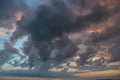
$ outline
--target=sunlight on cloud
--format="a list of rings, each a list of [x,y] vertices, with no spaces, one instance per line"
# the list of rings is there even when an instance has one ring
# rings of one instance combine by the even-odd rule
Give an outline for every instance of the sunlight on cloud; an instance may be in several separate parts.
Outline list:
[[[108,64],[107,66],[114,66],[119,65],[120,67],[120,61],[116,61],[118,62],[113,62]]]
[[[1,24],[0,30],[0,34],[6,36],[10,38],[15,30],[17,29],[17,22],[21,20],[23,15],[25,15],[21,12],[19,11],[14,13],[14,17],[13,17],[9,20],[8,20],[5,21],[1,22],[0,26]]]
[[[53,67],[55,68],[49,69],[49,71],[60,72],[64,69],[62,68],[58,68],[60,69]]]
[[[0,35],[1,35],[5,36],[6,34],[3,28],[0,28]]]
[[[21,12],[16,12],[15,15],[17,21],[20,21],[22,17],[24,14]]]
[[[104,71],[96,71],[84,73],[80,73],[74,75],[76,76],[85,77],[98,77],[102,76],[100,77],[111,76],[120,75],[120,70],[106,70]]]
[[[120,61],[119,56],[120,48],[119,50],[120,38],[119,16],[120,10],[120,0],[92,0],[94,1],[86,0],[7,0],[0,0],[0,9],[2,10],[0,14],[0,60],[1,64],[0,67],[0,71],[5,71],[11,72],[16,71],[17,74],[20,71],[24,73],[23,75],[26,76],[27,71],[34,71],[29,75],[39,76],[39,78],[42,73],[42,77],[45,73],[45,77],[48,76],[54,75],[54,77],[58,77],[60,75],[64,76],[68,75],[72,75],[76,77],[100,77],[113,76],[120,75]],[[51,80],[61,80],[56,78],[55,78]],[[4,40],[3,37],[8,37]],[[27,70],[25,74],[24,70]],[[19,2],[19,6],[17,6]],[[48,80],[50,79],[45,79]]]
[[[5,65],[4,63],[1,67],[1,71],[5,71],[18,70],[29,70],[29,68],[28,67],[24,68],[23,68],[20,66],[15,67],[10,64],[5,63]]]

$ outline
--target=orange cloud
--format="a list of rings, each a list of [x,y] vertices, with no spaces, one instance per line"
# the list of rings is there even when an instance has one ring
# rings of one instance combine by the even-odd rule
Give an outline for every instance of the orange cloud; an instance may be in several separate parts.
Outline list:
[[[21,12],[17,12],[16,11],[15,16],[18,22],[19,21],[20,21],[23,15],[23,13]]]
[[[116,5],[119,5],[120,0],[99,0],[99,4],[104,7],[107,7],[109,9],[114,9],[118,6]]]
[[[0,28],[0,35],[6,35],[6,33],[2,30]]]
[[[114,20],[112,19],[108,19],[107,21],[97,25],[91,25],[91,27],[87,30],[85,31],[88,33],[99,33],[99,34],[105,31],[106,29],[107,28],[115,26],[114,25]],[[96,27],[95,28],[95,26],[96,26]]]
[[[106,70],[104,71],[97,71],[93,72],[81,73],[75,74],[75,76],[86,77],[100,77],[113,76],[120,75],[120,70]]]
[[[110,59],[109,48],[110,48],[115,44],[110,44],[112,45],[101,45],[101,48],[98,50],[96,55],[92,58],[93,61],[98,60],[102,59],[100,58],[104,58],[104,60],[108,62]]]

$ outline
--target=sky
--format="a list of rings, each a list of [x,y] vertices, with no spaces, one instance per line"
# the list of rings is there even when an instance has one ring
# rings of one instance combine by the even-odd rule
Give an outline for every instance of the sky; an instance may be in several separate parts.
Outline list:
[[[120,53],[120,25],[119,26],[120,18],[120,0],[93,0],[92,2],[88,0],[4,0],[0,0],[0,11],[1,9],[0,16],[0,71],[9,71],[13,70],[15,71],[19,70],[24,71],[31,71],[48,72],[48,76],[50,72],[60,73],[60,74],[64,72],[73,76],[78,77],[76,76],[83,77],[96,77],[92,74],[96,74],[104,76],[105,72],[106,73],[112,72],[105,76],[113,76],[120,75],[120,57],[119,59]]]

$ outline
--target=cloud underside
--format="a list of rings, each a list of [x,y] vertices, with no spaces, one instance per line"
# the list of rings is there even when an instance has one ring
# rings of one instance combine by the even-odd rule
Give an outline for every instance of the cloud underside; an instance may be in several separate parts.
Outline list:
[[[120,18],[119,20],[120,14],[120,1],[118,0],[93,0],[95,1],[91,2],[88,0],[55,0],[57,1],[51,0],[46,2],[34,8],[29,7],[25,4],[24,0],[20,0],[20,2],[16,0],[8,1],[0,1],[0,8],[2,11],[0,14],[0,34],[4,34],[9,35],[10,32],[11,34],[10,39],[12,44],[14,43],[20,38],[27,35],[29,37],[27,41],[23,45],[22,52],[29,57],[29,63],[30,67],[36,66],[37,62],[42,61],[46,63],[53,64],[55,65],[62,62],[68,62],[68,60],[76,56],[77,56],[81,57],[77,60],[75,60],[78,65],[90,64],[97,65],[101,65],[110,62],[118,61],[120,60],[119,55],[120,57],[119,51],[120,53],[120,41],[119,43],[120,37],[120,24],[119,26]],[[8,51],[9,51],[13,50],[15,54],[16,52],[12,48],[4,47],[6,48],[4,52],[8,55]],[[0,51],[0,55],[5,55],[1,53],[4,51]],[[3,33],[3,32],[7,30],[9,30],[7,32]],[[7,59],[8,57],[4,58]]]

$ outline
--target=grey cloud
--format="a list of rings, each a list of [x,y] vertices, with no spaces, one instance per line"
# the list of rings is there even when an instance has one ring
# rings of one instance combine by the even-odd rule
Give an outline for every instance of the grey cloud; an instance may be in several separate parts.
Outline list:
[[[77,3],[74,1],[69,4],[61,0],[51,0],[49,4],[51,5],[44,4],[46,5],[40,5],[35,13],[35,15],[27,15],[22,18],[22,20],[17,23],[18,27],[18,31],[19,29],[21,30],[27,34],[28,34],[30,38],[29,41],[24,44],[24,50],[25,54],[29,55],[29,57],[31,60],[31,65],[35,65],[33,64],[32,64],[36,58],[45,61],[53,59],[56,61],[62,61],[68,58],[71,58],[77,51],[77,45],[75,45],[72,41],[67,38],[69,37],[65,37],[65,34],[73,33],[78,31],[79,32],[80,32],[90,27],[91,24],[98,24],[102,22],[106,21],[111,17],[119,13],[120,9],[120,6],[116,4],[114,9],[108,9],[107,6],[102,6],[96,1],[93,6],[89,8],[92,11],[83,16],[79,15],[76,15],[73,10],[75,8],[71,8],[69,7],[70,5],[81,4],[76,6],[84,9],[88,5],[86,4],[90,4],[86,1],[85,3],[84,1],[79,3],[79,0]],[[107,30],[107,31],[99,35],[91,37],[89,38],[94,38],[93,41],[93,44],[91,41],[84,41],[86,45],[92,46],[96,46],[87,50],[85,54],[81,54],[81,59],[79,64],[84,65],[89,57],[95,53],[96,51],[95,47],[99,47],[98,46],[94,44],[95,43],[100,42],[96,40],[105,39],[106,42],[106,40],[112,38],[110,37],[113,36],[115,36],[119,34],[118,29],[119,31],[119,27],[115,27],[115,29],[111,28],[109,28],[113,30],[111,32]],[[107,35],[110,34],[111,36],[109,36]],[[82,4],[83,2],[84,4],[83,6]],[[113,34],[111,33],[116,32]]]
[[[0,65],[4,64],[7,60],[9,60],[11,55],[13,54],[17,54],[18,52],[18,50],[14,48],[13,49],[13,45],[12,47],[11,44],[7,42],[5,42],[4,45],[4,49],[2,50],[0,50]]]

